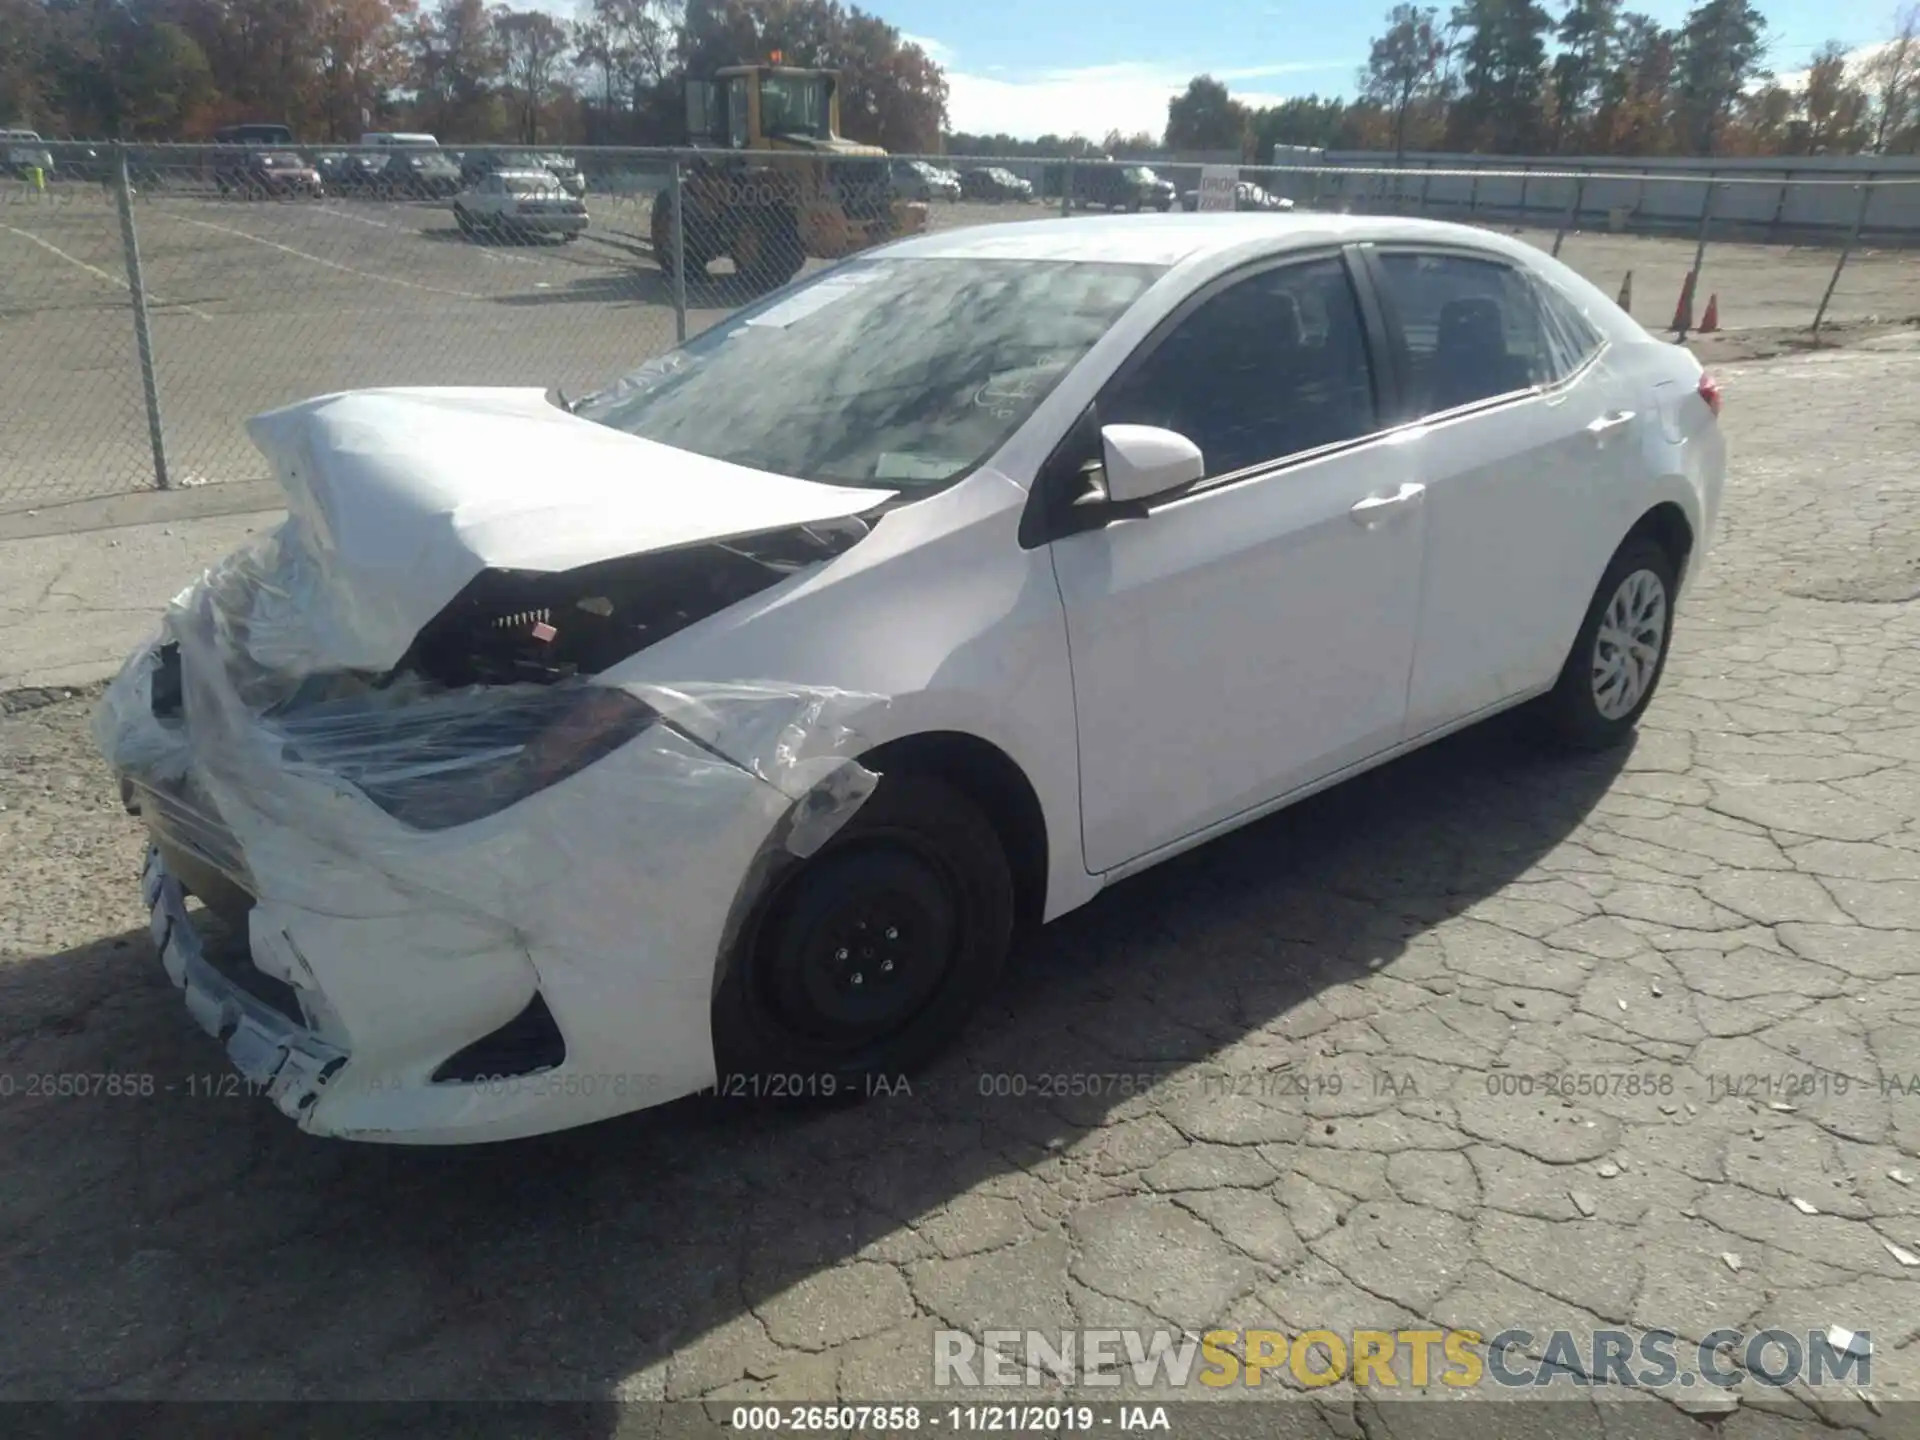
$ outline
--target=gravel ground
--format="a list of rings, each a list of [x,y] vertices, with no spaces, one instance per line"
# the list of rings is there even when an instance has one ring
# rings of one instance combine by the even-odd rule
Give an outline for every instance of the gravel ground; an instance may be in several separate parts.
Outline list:
[[[1724,374],[1736,460],[1716,559],[1685,602],[1666,683],[1629,752],[1577,762],[1542,754],[1516,717],[1477,728],[1132,880],[1023,943],[1004,995],[914,1092],[831,1114],[766,1116],[699,1100],[512,1147],[424,1153],[309,1140],[261,1102],[227,1091],[222,1051],[189,1023],[151,953],[134,882],[142,845],[86,740],[86,697],[14,696],[0,723],[0,850],[13,885],[0,930],[0,1397],[928,1399],[934,1329],[1014,1326],[1551,1327],[1872,1331],[1872,1406],[1842,1391],[1745,1385],[1709,1433],[1685,1391],[1620,1409],[1577,1389],[1536,1434],[1570,1434],[1596,1416],[1615,1435],[1915,1434],[1920,1348],[1920,1241],[1920,522],[1915,469],[1920,352],[1898,335],[1854,349],[1729,365]],[[1469,1433],[1340,1384],[1254,1428],[1355,1436]],[[1046,1076],[1147,1076],[1135,1093],[1040,1095]],[[29,1095],[35,1076],[119,1075],[123,1094]],[[1593,1080],[1565,1096],[1520,1081],[1549,1075]]]

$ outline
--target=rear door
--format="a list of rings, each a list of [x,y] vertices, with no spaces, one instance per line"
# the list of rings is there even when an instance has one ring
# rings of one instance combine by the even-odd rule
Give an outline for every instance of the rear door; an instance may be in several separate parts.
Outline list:
[[[1403,447],[1384,433],[1362,295],[1338,253],[1242,272],[1200,293],[1114,377],[1077,433],[1094,441],[1091,457],[1063,448],[1072,467],[1097,457],[1098,426],[1125,422],[1173,429],[1199,445],[1207,465],[1203,482],[1051,544],[1067,622],[1080,748],[1084,847],[1088,869],[1101,873],[1192,835],[1394,745],[1401,737],[1416,621],[1423,528],[1422,494]]]
[[[1548,316],[1538,284],[1528,271],[1484,252],[1382,245],[1369,253],[1388,323],[1403,348],[1408,420],[1418,422],[1409,440],[1428,491],[1425,573],[1407,719],[1410,737],[1458,720],[1552,683],[1595,579],[1585,562],[1608,476],[1636,441],[1639,419],[1623,401],[1621,383],[1604,364],[1604,344],[1593,326],[1569,337],[1560,318]]]

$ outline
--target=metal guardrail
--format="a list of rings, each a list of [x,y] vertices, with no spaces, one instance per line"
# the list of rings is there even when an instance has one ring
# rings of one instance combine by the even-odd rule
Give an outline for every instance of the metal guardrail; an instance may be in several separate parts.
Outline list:
[[[51,164],[0,178],[0,507],[261,476],[261,463],[240,430],[243,417],[310,394],[381,384],[512,384],[581,392],[626,371],[806,270],[905,232],[1096,211],[1192,208],[1201,168],[1165,165],[1161,185],[1126,161],[734,154],[681,150],[478,147],[443,150],[132,145],[56,141]],[[1920,253],[1872,248],[1920,240],[1920,177],[1779,178],[1414,164],[1396,167],[1339,164],[1237,168],[1231,176],[1235,208],[1421,215],[1520,230],[1611,292],[1679,296],[1669,331],[1685,337],[1699,320],[1817,333],[1831,321],[1920,316]],[[1727,290],[1727,315],[1699,310]]]

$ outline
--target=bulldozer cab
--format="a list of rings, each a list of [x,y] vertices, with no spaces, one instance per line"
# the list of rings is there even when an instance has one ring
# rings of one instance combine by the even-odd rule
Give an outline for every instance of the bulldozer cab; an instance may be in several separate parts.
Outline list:
[[[686,87],[688,138],[702,152],[677,173],[676,188],[653,200],[649,239],[663,271],[698,277],[718,258],[730,258],[736,282],[756,291],[787,283],[809,257],[833,260],[894,237],[926,230],[927,205],[894,194],[885,150],[840,137],[839,78],[830,71],[784,66],[777,51],[771,63],[723,67],[709,80],[691,80]]]
[[[693,145],[741,150],[834,148],[840,142],[838,77],[831,72],[776,65],[750,65],[720,69],[711,80],[688,81],[686,89],[688,134]]]

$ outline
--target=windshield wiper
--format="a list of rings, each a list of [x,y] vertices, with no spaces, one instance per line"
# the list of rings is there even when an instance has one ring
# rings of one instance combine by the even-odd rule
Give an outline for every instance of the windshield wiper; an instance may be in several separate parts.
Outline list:
[[[576,400],[570,400],[566,395],[562,387],[556,385],[548,390],[545,397],[549,403],[553,404],[570,415],[577,413],[580,401]]]

